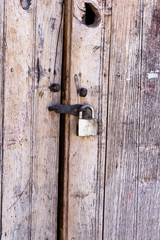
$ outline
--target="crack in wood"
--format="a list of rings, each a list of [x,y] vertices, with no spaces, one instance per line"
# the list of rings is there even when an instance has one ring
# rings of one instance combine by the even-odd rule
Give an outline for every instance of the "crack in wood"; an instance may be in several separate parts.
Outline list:
[[[29,179],[25,187],[25,188],[21,193],[14,197],[17,197],[17,200],[6,210],[8,211],[15,205],[22,196],[24,193],[29,183]]]
[[[37,60],[37,82],[39,85],[41,74],[40,65],[39,58]]]

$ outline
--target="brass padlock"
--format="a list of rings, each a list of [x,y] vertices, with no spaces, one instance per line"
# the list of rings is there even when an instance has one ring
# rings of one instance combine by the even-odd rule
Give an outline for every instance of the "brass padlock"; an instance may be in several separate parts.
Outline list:
[[[96,136],[97,134],[97,119],[95,119],[95,117],[94,108],[90,105],[86,105],[82,106],[79,110],[79,114],[78,127],[78,136]],[[87,108],[89,108],[91,111],[91,118],[87,119],[83,119],[83,111]]]

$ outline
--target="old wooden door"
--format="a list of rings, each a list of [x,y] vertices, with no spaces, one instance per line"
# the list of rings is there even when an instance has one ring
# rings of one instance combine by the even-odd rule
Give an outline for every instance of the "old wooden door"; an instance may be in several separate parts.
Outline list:
[[[159,123],[160,59],[160,49],[159,45],[160,37],[160,4],[158,0],[86,0],[2,0],[0,6],[0,89],[1,93],[0,104],[0,120],[1,198],[1,239],[66,240],[159,240],[159,167],[160,145],[159,136],[160,132]],[[61,116],[56,113],[48,111],[47,107],[50,102],[68,104],[91,104],[95,110],[95,115],[98,120],[98,135],[91,137],[77,137],[77,117],[70,115]],[[77,91],[74,76],[78,76],[79,86],[88,89],[87,97],[81,97]],[[56,92],[51,92],[48,87],[52,83],[59,83],[62,91]]]

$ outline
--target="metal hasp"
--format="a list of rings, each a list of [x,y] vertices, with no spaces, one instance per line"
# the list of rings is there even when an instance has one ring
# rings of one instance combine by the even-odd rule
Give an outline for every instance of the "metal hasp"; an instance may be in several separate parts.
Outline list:
[[[54,105],[50,105],[48,108],[49,111],[55,111],[56,113],[63,114],[71,114],[75,116],[79,116],[79,112],[80,108],[84,105],[80,104],[69,105],[57,104],[52,104]]]
[[[97,119],[95,119],[95,115],[93,106],[92,106],[88,104],[89,105],[84,105],[80,108],[79,112],[78,129],[78,136],[96,136],[97,134],[98,125],[97,123]],[[83,111],[87,109],[88,107],[91,111],[91,118],[87,119],[83,119]]]

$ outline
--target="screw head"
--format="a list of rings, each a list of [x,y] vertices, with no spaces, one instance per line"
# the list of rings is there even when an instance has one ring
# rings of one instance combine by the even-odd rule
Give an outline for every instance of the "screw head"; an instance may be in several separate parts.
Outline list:
[[[57,83],[51,83],[49,87],[51,92],[59,92],[60,90],[60,85]]]
[[[81,97],[86,97],[88,92],[89,91],[85,88],[81,88],[80,87],[79,94]]]

